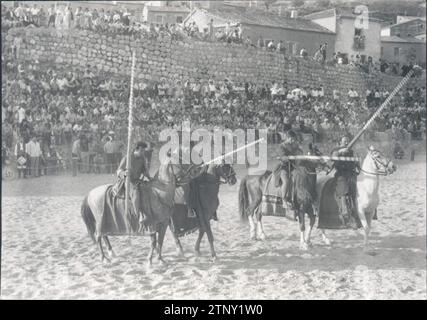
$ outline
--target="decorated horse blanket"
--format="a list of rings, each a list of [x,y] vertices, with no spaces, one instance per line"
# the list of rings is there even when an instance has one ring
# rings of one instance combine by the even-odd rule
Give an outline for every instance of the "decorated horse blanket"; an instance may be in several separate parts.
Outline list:
[[[134,211],[130,200],[127,213],[125,210],[125,199],[118,196],[112,184],[106,188],[104,206],[104,213],[98,229],[103,235],[145,235],[144,230],[140,230],[139,217]],[[155,181],[140,185],[140,189],[142,204],[142,210],[150,215],[154,220],[155,224],[167,221],[171,217],[174,201],[174,193],[171,186]]]
[[[281,189],[281,187],[276,187],[275,181],[273,173],[269,173],[263,192],[260,209],[262,215],[267,216],[276,216],[287,217],[293,219],[293,215],[289,212],[283,207],[283,199]]]

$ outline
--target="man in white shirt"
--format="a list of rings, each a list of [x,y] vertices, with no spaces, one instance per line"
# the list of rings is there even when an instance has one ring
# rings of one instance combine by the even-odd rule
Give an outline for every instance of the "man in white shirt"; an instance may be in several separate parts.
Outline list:
[[[18,122],[19,124],[24,120],[26,116],[26,111],[22,104],[18,110]]]
[[[30,159],[30,176],[33,177],[37,177],[39,176],[38,172],[39,168],[39,163],[40,157],[42,154],[39,142],[37,140],[36,136],[32,136],[34,137],[26,144],[26,152],[28,155]]]

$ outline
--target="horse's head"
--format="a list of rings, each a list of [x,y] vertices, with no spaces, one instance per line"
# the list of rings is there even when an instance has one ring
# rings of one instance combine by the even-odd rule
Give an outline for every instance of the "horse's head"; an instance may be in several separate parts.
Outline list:
[[[234,170],[233,166],[230,164],[228,164],[223,161],[222,163],[216,166],[216,172],[221,182],[228,183],[226,184],[232,185],[236,184],[237,180],[236,177],[236,173]]]
[[[167,184],[171,184],[176,186],[188,184],[192,176],[190,170],[192,166],[179,163],[174,163],[169,160],[161,163],[158,172],[157,177],[160,182]]]
[[[371,145],[368,149],[368,154],[365,160],[364,165],[366,162],[366,160],[369,160],[370,166],[370,168],[362,168],[362,171],[363,170],[375,171],[371,173],[373,173],[379,175],[386,175],[394,173],[397,169],[397,167],[390,159],[383,155],[380,151],[376,149],[372,146]]]

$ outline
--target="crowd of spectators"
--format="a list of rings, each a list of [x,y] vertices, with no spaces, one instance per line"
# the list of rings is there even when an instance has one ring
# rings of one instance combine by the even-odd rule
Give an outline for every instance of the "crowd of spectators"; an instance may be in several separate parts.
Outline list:
[[[358,68],[368,73],[375,72],[381,72],[396,75],[405,75],[412,66],[408,65],[400,65],[396,63],[390,63],[384,60],[373,61],[372,57],[365,57],[358,54],[349,56],[343,53],[335,52],[331,59],[327,59],[327,44],[322,44],[311,57],[305,48],[300,48],[297,52],[286,50],[288,49],[283,41],[264,40],[261,35],[255,44],[249,36],[244,37],[244,27],[240,24],[233,24],[227,23],[221,28],[215,27],[212,18],[207,27],[200,31],[195,22],[189,23],[161,24],[147,23],[136,18],[125,6],[115,10],[75,7],[67,5],[52,5],[48,6],[40,4],[19,4],[15,7],[2,6],[2,29],[7,30],[8,28],[21,26],[50,27],[60,30],[75,29],[88,30],[109,35],[122,34],[132,36],[136,39],[143,38],[155,39],[161,37],[169,37],[178,40],[189,37],[204,41],[216,41],[241,44],[249,47],[255,47],[270,51],[276,51],[288,55],[292,55],[330,65],[345,65],[351,68]]]
[[[70,164],[73,157],[81,159],[81,172],[112,171],[120,160],[126,135],[128,110],[129,81],[116,75],[104,73],[89,64],[83,72],[51,65],[42,65],[37,62],[27,63],[12,60],[3,62],[2,123],[3,146],[18,158],[22,148],[17,148],[17,141],[26,146],[31,143],[26,156],[33,159],[38,154],[37,170],[51,166],[62,167]],[[163,79],[159,82],[140,80],[138,76],[134,86],[135,125],[137,138],[155,142],[158,133],[165,128],[179,129],[183,121],[189,121],[194,129],[200,127],[208,129],[232,129],[243,128],[268,129],[270,142],[279,143],[282,134],[292,128],[302,133],[311,134],[315,140],[330,139],[329,132],[356,132],[373,111],[390,93],[384,88],[374,88],[363,93],[352,89],[347,92],[325,92],[322,87],[290,87],[285,83],[273,83],[266,85],[247,83],[233,83],[228,79],[178,79],[174,81]],[[390,107],[377,119],[372,130],[381,132],[390,129],[397,133],[407,131],[415,138],[419,137],[425,122],[425,87],[404,89],[393,99]]]
[[[82,172],[113,172],[121,158],[127,132],[129,81],[118,75],[106,73],[89,64],[83,71],[67,66],[24,62],[19,59],[19,36],[14,42],[12,60],[2,59],[2,160],[14,156],[20,176],[36,176],[69,168],[78,161]],[[243,128],[268,129],[268,138],[271,143],[279,142],[283,133],[292,128],[303,134],[311,134],[315,141],[330,140],[333,133],[356,132],[373,111],[390,93],[384,88],[371,88],[366,93],[351,89],[347,92],[326,92],[320,83],[318,87],[291,87],[286,83],[257,84],[253,83],[234,83],[228,79],[162,79],[158,81],[145,81],[138,78],[134,85],[135,127],[135,137],[154,142],[163,128],[174,128],[180,130],[181,123],[188,120],[194,129],[198,127],[230,129]],[[108,34],[126,33],[131,35],[157,38],[165,36],[180,37],[193,37],[208,41],[223,41],[258,47],[287,54],[283,43],[270,40],[267,44],[261,37],[256,45],[248,38],[244,40],[242,26],[227,24],[224,29],[214,30],[212,21],[207,29],[200,31],[195,24],[187,25],[149,25],[136,21],[126,9],[114,11],[77,8],[73,10],[68,6],[50,6],[21,4],[13,8],[2,8],[2,27],[33,26],[53,27],[59,29],[85,29]],[[415,138],[419,138],[425,129],[425,87],[403,89],[394,99],[390,105],[373,124],[372,131],[382,131],[391,130],[397,139],[408,132]],[[359,56],[343,62],[342,54],[334,54],[332,64],[348,64],[371,71],[378,68],[384,73],[391,68],[387,65],[372,63],[372,58],[362,62]],[[327,63],[327,44],[322,44],[312,58],[320,63]],[[307,52],[303,47],[299,53],[302,58],[309,59]]]

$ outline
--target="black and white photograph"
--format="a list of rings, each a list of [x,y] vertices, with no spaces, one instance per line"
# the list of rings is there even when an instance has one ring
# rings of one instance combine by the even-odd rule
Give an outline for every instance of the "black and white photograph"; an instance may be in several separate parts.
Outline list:
[[[255,300],[427,300],[426,175],[426,0],[289,0],[205,1],[1,1],[2,137],[0,300],[172,300],[172,304],[161,312],[161,316],[195,318],[204,313],[220,315],[260,315],[266,311]],[[199,300],[225,300],[202,310],[194,305]],[[188,300],[187,307],[174,306],[173,300]],[[253,300],[245,304],[233,305],[233,300]]]

